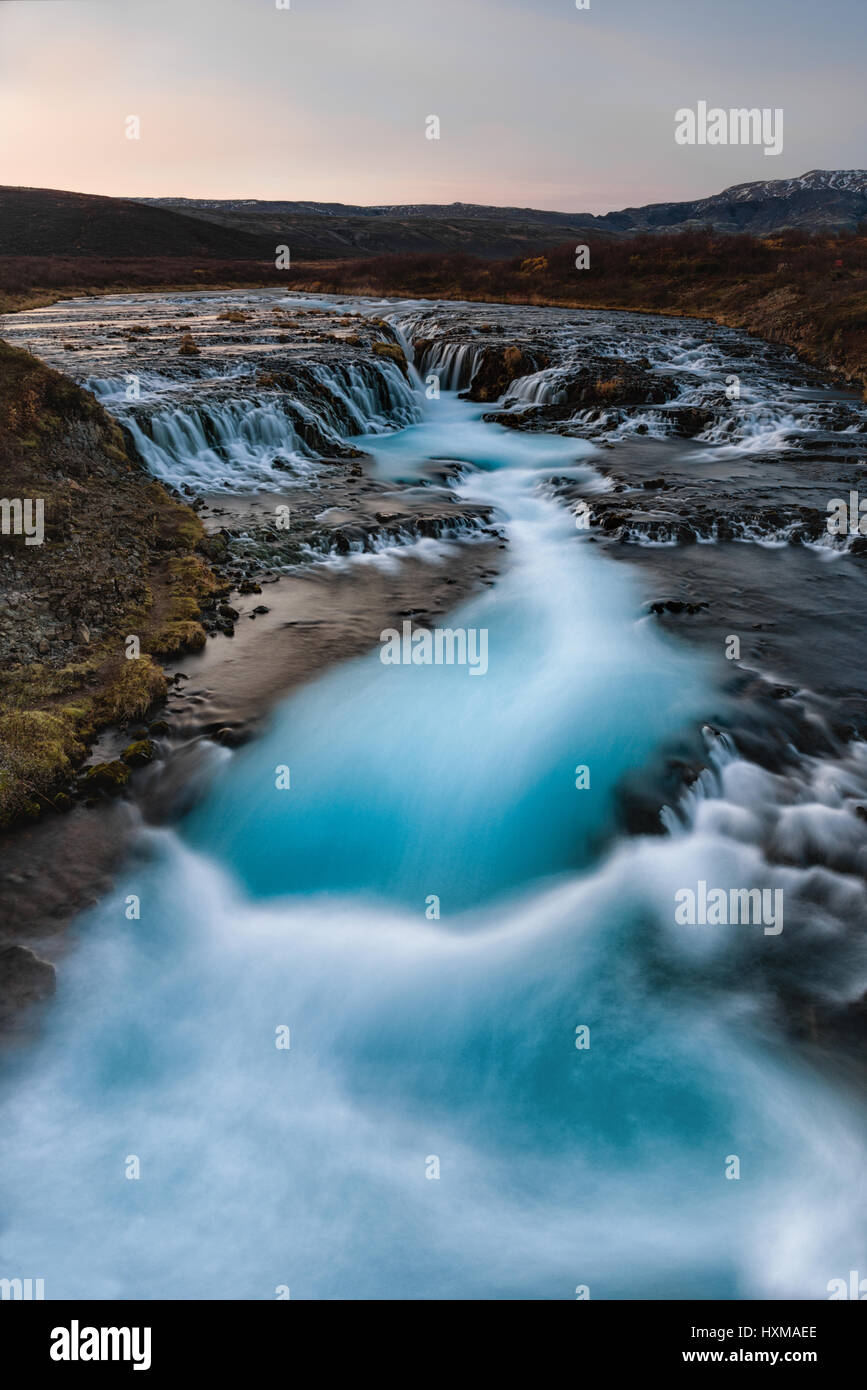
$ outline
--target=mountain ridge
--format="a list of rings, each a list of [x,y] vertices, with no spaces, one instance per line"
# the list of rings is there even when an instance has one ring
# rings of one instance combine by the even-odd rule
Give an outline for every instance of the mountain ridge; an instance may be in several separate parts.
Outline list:
[[[277,246],[288,245],[294,262],[339,260],[385,255],[452,255],[463,252],[489,260],[532,256],[569,242],[695,230],[712,226],[717,232],[766,236],[789,230],[812,233],[852,232],[867,221],[867,170],[812,170],[796,178],[737,184],[704,199],[658,203],[595,215],[459,203],[445,204],[354,205],[283,200],[219,200],[176,198],[120,198],[30,187],[0,186],[0,256],[112,261],[137,258],[188,258],[273,264]]]
[[[700,219],[730,223],[733,209],[750,205],[764,209],[773,204],[774,231],[785,203],[793,217],[786,225],[802,225],[822,207],[836,209],[839,225],[822,218],[822,227],[844,226],[867,215],[867,169],[841,170],[815,170],[787,179],[760,180],[731,185],[719,193],[693,200],[673,200],[630,207],[599,214],[455,202],[448,204],[384,204],[362,205],[306,200],[154,198],[133,198],[129,200],[150,206],[183,209],[194,216],[238,214],[246,219],[282,214],[311,215],[327,218],[469,219],[495,221],[525,220],[555,224],[617,227],[634,229],[664,227],[668,229]]]

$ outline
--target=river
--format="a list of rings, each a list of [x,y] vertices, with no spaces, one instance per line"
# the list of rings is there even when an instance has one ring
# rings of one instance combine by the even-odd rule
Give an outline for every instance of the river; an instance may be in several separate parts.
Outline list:
[[[206,792],[173,824],[142,824],[114,890],[81,919],[40,1039],[10,1061],[3,1089],[1,1264],[45,1280],[49,1297],[304,1299],[825,1298],[828,1281],[867,1267],[864,1114],[853,1093],[795,1045],[779,1020],[772,980],[815,973],[837,999],[864,991],[863,884],[853,867],[768,851],[768,836],[837,839],[863,867],[862,825],[846,806],[861,793],[864,761],[857,742],[784,775],[748,757],[721,724],[726,663],[671,633],[648,613],[646,576],[598,546],[561,490],[608,499],[611,437],[505,427],[449,386],[466,386],[471,364],[425,346],[425,361],[372,402],[369,382],[343,383],[356,418],[321,421],[369,458],[365,466],[384,485],[424,490],[434,461],[452,466],[451,492],[463,507],[490,510],[506,548],[500,575],[448,613],[449,629],[486,634],[486,666],[384,662],[382,644],[335,664],[276,703],[261,734],[238,750],[215,749]],[[273,414],[232,453],[188,429],[146,429],[125,404],[152,470],[177,486],[224,487],[229,495],[287,485],[275,450],[307,480],[314,465]],[[700,742],[705,771],[663,811],[665,834],[626,834],[617,806],[622,781],[674,744]],[[703,883],[719,888],[783,890],[787,915],[779,935],[756,923],[684,926],[675,919],[677,893]],[[719,427],[689,445],[699,470],[724,457],[746,460],[793,412],[764,404],[741,434]],[[340,302],[334,312],[385,316],[407,348],[431,335],[429,306]],[[708,372],[694,324],[680,338],[658,334],[662,371],[689,369],[706,389]],[[592,327],[635,355],[653,350],[654,322],[623,315]],[[213,368],[225,422],[231,391],[242,437],[249,381],[236,366]],[[313,566],[401,562],[392,550],[308,558]],[[76,373],[117,402],[122,375],[87,364]],[[512,407],[551,399],[552,368],[510,397]],[[156,323],[171,298],[135,296],[132,312]],[[163,362],[144,380],[152,402],[173,385]],[[432,567],[474,538],[430,541]],[[613,442],[634,438],[635,411],[613,425]],[[425,382],[440,361],[443,389],[431,398]],[[22,341],[34,335],[33,314],[17,316]],[[80,311],[93,324],[102,306],[89,300]],[[650,428],[661,459],[667,431]]]

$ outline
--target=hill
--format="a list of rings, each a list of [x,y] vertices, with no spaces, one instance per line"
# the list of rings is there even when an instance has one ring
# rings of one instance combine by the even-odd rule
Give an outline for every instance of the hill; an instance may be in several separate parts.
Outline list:
[[[645,232],[681,232],[712,226],[717,232],[766,236],[789,230],[826,233],[855,230],[867,217],[867,170],[813,171],[798,178],[739,184],[705,199],[654,204],[598,215],[460,203],[362,206],[308,201],[168,198],[124,199],[47,189],[0,186],[0,256],[117,260],[173,258],[273,262],[276,245],[289,244],[293,261],[332,260],[394,254],[449,255],[464,252],[494,260],[551,249],[568,241],[621,239]]]
[[[405,205],[381,207],[277,201],[161,199],[147,201],[147,206],[184,214],[218,228],[264,239],[272,247],[282,241],[290,245],[293,256],[305,261],[384,254],[448,254],[463,251],[491,258],[506,257],[557,244],[565,238],[585,236],[593,219],[529,209],[496,208],[479,205]],[[599,228],[603,235],[616,235],[616,229]]]
[[[179,212],[135,201],[57,190],[0,186],[0,256],[30,256],[119,258],[178,257],[229,259],[255,259],[274,254],[271,239],[264,245],[261,238],[241,228],[225,228]]]
[[[598,219],[598,223],[627,234],[645,231],[682,231],[711,225],[716,231],[734,233],[748,232],[760,236],[795,230],[814,232],[855,231],[859,223],[867,217],[867,170],[832,171],[814,170],[799,177],[786,180],[768,180],[735,185],[716,195],[699,200],[656,204],[610,213]]]
[[[599,215],[460,203],[365,206],[288,200],[156,198],[139,200],[146,206],[179,212],[214,225],[268,238],[285,235],[298,259],[330,259],[368,254],[467,252],[493,258],[517,254],[528,248],[544,249],[575,236],[627,237],[642,232],[679,232],[712,226],[717,232],[768,235],[793,230],[812,232],[854,231],[867,216],[867,170],[830,171],[816,169],[796,178],[738,184],[704,199],[652,204]]]

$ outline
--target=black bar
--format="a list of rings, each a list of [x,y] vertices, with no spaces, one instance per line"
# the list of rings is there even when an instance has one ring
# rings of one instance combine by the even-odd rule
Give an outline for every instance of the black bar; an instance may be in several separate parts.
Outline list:
[[[685,1372],[802,1369],[827,1376],[859,1364],[865,1326],[863,1312],[842,1302],[577,1302],[566,1311],[533,1304],[526,1308],[477,1301],[442,1305],[284,1301],[267,1302],[165,1301],[2,1302],[0,1311],[4,1363],[60,1378],[109,1374],[157,1377],[189,1371],[198,1377],[212,1373],[224,1380],[236,1372],[259,1375],[270,1367],[291,1377],[321,1373],[345,1359],[356,1375],[387,1370],[410,1382],[428,1377],[440,1357],[447,1375],[477,1356],[485,1363],[488,1379],[501,1358],[514,1375],[519,1367],[511,1359],[521,1347],[536,1354],[537,1378],[549,1378],[543,1369],[553,1355],[568,1357],[564,1372],[577,1379],[597,1366],[592,1378],[634,1369],[649,1377],[677,1369]],[[87,1329],[123,1329],[115,1345],[128,1359],[83,1359],[93,1347],[110,1358],[114,1347],[111,1334],[97,1341]],[[77,1349],[78,1359],[53,1359],[52,1350],[70,1355]]]

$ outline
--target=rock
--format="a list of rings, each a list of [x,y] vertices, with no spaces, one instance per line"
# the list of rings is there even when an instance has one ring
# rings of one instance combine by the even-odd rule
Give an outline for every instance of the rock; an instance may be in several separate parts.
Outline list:
[[[249,732],[242,726],[236,727],[226,726],[218,730],[212,737],[215,742],[227,747],[236,747],[247,741],[249,737]]]
[[[653,614],[660,614],[667,613],[675,615],[686,614],[694,615],[707,610],[709,606],[708,602],[702,601],[695,603],[672,599],[663,601],[657,601],[650,604],[649,612]]]
[[[145,738],[132,743],[123,752],[121,756],[124,763],[131,767],[142,766],[152,761],[156,752],[155,744],[149,739]]]
[[[219,562],[225,559],[228,552],[228,544],[225,534],[220,533],[208,536],[199,541],[197,549],[214,562]]]
[[[395,363],[406,377],[408,371],[406,358],[402,348],[396,343],[380,343],[373,344],[373,351],[375,355],[387,358]]]
[[[707,408],[695,406],[676,406],[668,409],[664,412],[666,417],[674,422],[676,434],[691,438],[698,434],[717,418],[716,412]]]
[[[515,379],[538,372],[551,363],[547,353],[511,344],[506,346],[486,346],[482,351],[469,388],[465,394],[467,399],[480,402],[498,401]]]
[[[37,1002],[51,996],[55,989],[55,971],[52,965],[39,957],[31,949],[18,945],[7,945],[0,948],[0,1019],[6,1021],[20,1007]]]
[[[122,760],[114,760],[98,764],[86,771],[82,782],[89,788],[96,788],[111,794],[116,794],[124,787],[130,775],[130,768]]]
[[[218,612],[221,617],[232,622],[237,621],[239,617],[239,612],[228,604],[223,603],[218,606]]]

